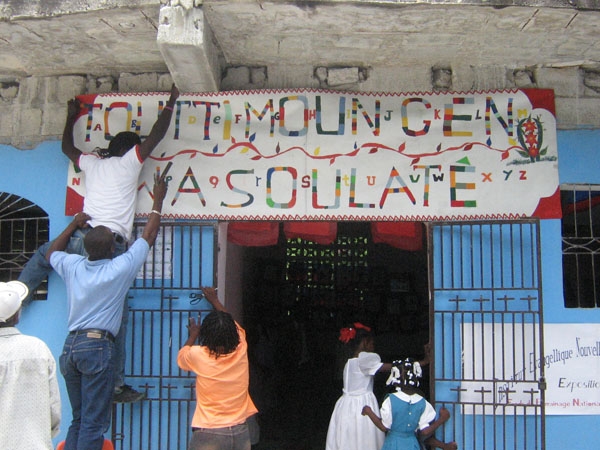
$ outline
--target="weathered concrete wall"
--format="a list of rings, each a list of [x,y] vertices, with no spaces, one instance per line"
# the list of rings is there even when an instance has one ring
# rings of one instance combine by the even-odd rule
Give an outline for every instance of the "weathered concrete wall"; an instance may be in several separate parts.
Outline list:
[[[312,88],[373,92],[465,91],[516,88],[549,88],[555,91],[558,129],[600,128],[600,40],[597,33],[600,11],[579,8],[600,8],[600,1],[548,0],[465,0],[425,0],[416,4],[407,0],[366,0],[299,2],[280,0],[250,1],[184,0],[0,0],[0,143],[24,149],[32,148],[42,141],[61,138],[67,99],[83,93],[168,91],[173,80],[183,92],[259,89]],[[482,4],[507,6],[493,9]]]
[[[554,68],[538,68],[524,74],[499,67],[466,68],[437,75],[430,67],[414,68],[412,73],[403,73],[400,79],[393,69],[373,69],[367,81],[361,81],[359,72],[329,70],[328,79],[341,80],[345,89],[350,83],[352,90],[381,92],[388,91],[429,91],[446,88],[444,83],[451,83],[451,88],[456,91],[535,87],[554,89],[558,129],[600,128],[600,71],[576,67]],[[60,139],[63,131],[67,101],[76,95],[88,93],[121,92],[169,92],[172,81],[171,74],[154,72],[139,74],[122,73],[117,79],[109,76],[98,77],[88,76],[30,77],[11,82],[0,83],[0,143],[23,149],[33,148],[42,141]],[[228,89],[252,89],[270,87],[287,87],[282,75],[281,84],[273,86],[261,83],[260,69],[245,67],[227,70],[225,76]],[[314,73],[314,85],[304,87],[319,87],[324,74]],[[290,73],[297,72],[301,68],[294,68]]]
[[[0,83],[0,143],[23,149],[32,149],[42,141],[61,139],[66,116],[66,107],[68,100],[80,94],[114,92],[168,92],[173,84],[169,73],[123,74],[115,79],[109,77],[74,76],[76,75],[53,77],[30,77],[22,79],[18,82]]]

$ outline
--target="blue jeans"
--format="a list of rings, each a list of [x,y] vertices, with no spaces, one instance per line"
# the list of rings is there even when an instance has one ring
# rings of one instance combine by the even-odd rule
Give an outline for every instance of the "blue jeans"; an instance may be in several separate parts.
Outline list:
[[[248,427],[246,423],[239,425],[221,428],[195,428],[187,450],[251,450],[250,437]]]
[[[26,264],[19,276],[18,280],[26,284],[29,289],[29,296],[25,299],[24,304],[28,304],[31,300],[30,298],[33,292],[52,271],[52,267],[45,257],[51,244],[51,241],[40,246]],[[84,247],[84,238],[90,228],[76,230],[71,237],[65,251],[72,254],[77,254],[88,257]]]
[[[88,337],[86,333],[76,334],[69,334],[66,338],[62,353],[59,358],[59,367],[64,378],[72,410],[72,421],[67,434],[64,450],[101,450],[104,442],[104,432],[109,429],[114,385],[114,344],[108,337]]]
[[[18,279],[28,286],[30,292],[29,296],[24,302],[25,305],[29,303],[31,294],[53,270],[46,258],[47,252],[52,242],[47,242],[38,248],[34,254],[27,263],[24,268]],[[125,356],[126,352],[125,345],[128,321],[128,300],[126,295],[124,302],[124,307],[120,330],[116,336],[114,353],[116,374],[115,379],[115,386],[118,387],[124,385],[124,378]],[[87,253],[84,248],[84,239],[87,233],[92,228],[83,228],[75,231],[72,235],[65,251],[72,254],[78,254],[87,257]],[[114,241],[115,249],[113,254],[113,258],[122,254],[127,250],[127,243]]]

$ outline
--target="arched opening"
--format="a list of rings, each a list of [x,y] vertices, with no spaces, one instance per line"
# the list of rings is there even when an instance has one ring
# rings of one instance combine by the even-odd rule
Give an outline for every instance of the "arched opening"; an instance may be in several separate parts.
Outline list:
[[[10,193],[0,192],[0,281],[5,282],[17,279],[26,263],[40,245],[48,241],[49,237],[49,223],[48,214],[41,208],[25,198]],[[32,300],[46,300],[48,291],[47,278],[32,295]]]

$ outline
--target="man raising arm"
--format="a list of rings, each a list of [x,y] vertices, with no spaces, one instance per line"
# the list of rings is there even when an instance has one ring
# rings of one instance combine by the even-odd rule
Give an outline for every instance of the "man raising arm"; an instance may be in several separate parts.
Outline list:
[[[107,149],[100,149],[98,153],[84,153],[74,145],[73,127],[80,114],[80,103],[74,99],[68,102],[67,118],[63,134],[62,151],[69,159],[85,173],[86,194],[82,211],[92,218],[80,227],[75,229],[67,242],[66,252],[86,256],[83,242],[86,234],[94,227],[104,226],[112,233],[114,241],[113,258],[125,252],[132,231],[137,195],[138,180],[144,162],[166,134],[172,119],[173,108],[179,95],[178,89],[173,84],[168,101],[146,139],[142,141],[137,134],[129,131],[120,132],[110,142]],[[117,372],[115,380],[115,401],[127,402],[140,400],[145,396],[125,384],[124,368],[125,364],[125,339],[127,331],[128,313],[128,306],[125,300],[121,328],[116,338],[115,361]],[[27,264],[18,279],[24,282],[32,293],[52,270],[45,258],[50,242],[40,247]]]
[[[65,380],[73,417],[66,439],[65,450],[101,450],[104,439],[103,433],[109,428],[116,366],[113,359],[115,335],[120,332],[121,316],[127,291],[146,259],[150,248],[155,242],[159,230],[162,206],[167,188],[164,177],[155,180],[153,207],[141,237],[124,253],[114,258],[114,240],[111,230],[104,226],[93,227],[85,236],[84,243],[88,257],[64,252],[71,235],[91,218],[85,213],[77,214],[74,219],[52,243],[46,255],[53,268],[63,279],[67,287],[68,334],[59,361],[60,368]]]

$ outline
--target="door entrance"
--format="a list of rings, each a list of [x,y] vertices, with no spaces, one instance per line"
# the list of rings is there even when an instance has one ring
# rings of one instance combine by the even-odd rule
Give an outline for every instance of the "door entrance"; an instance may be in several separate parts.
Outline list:
[[[267,247],[245,247],[243,259],[244,321],[248,336],[251,368],[251,393],[260,411],[258,418],[261,438],[255,450],[324,450],[330,416],[336,401],[342,393],[343,346],[338,339],[340,329],[358,321],[373,328],[376,335],[376,350],[386,362],[403,356],[423,357],[423,346],[429,340],[429,322],[426,245],[422,251],[403,251],[384,244],[373,244],[368,223],[339,222],[336,242],[327,246],[296,239],[288,240],[281,238],[278,245]],[[377,375],[375,392],[379,399],[384,400],[386,375]]]
[[[544,367],[534,362],[543,359],[539,221],[497,222],[428,224],[428,244],[420,251],[404,251],[371,241],[369,223],[339,222],[337,240],[329,246],[282,238],[276,246],[242,248],[240,265],[245,327],[247,331],[251,369],[251,393],[259,409],[260,441],[252,450],[323,450],[331,412],[342,391],[343,353],[338,331],[357,320],[372,327],[377,335],[376,350],[385,362],[408,356],[422,358],[424,345],[431,340],[434,359],[422,386],[424,393],[436,407],[446,406],[453,418],[435,434],[441,441],[457,441],[460,448],[495,449],[544,449]],[[149,396],[144,402],[114,406],[111,434],[116,449],[185,449],[190,435],[189,423],[194,406],[194,376],[176,368],[176,353],[187,337],[186,317],[201,314],[209,308],[199,297],[198,286],[214,284],[216,224],[176,223],[164,226],[152,257],[131,289],[127,381]],[[385,375],[375,379],[375,394],[381,402],[385,393]]]

